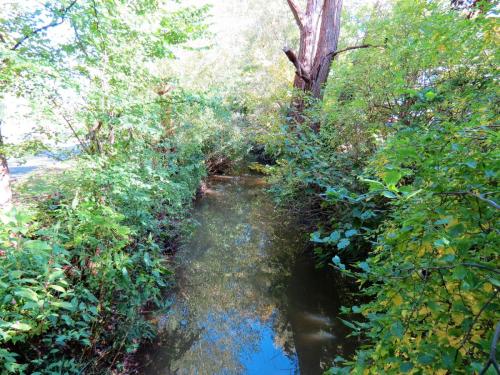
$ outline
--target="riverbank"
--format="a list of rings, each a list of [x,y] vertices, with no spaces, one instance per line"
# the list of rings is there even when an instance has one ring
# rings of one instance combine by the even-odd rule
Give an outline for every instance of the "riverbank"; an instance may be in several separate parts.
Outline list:
[[[15,185],[22,197],[14,211],[4,215],[0,229],[0,300],[2,304],[0,311],[2,346],[0,353],[0,361],[5,371],[17,373],[84,373],[88,374],[123,373],[125,355],[135,350],[140,342],[154,334],[143,313],[145,306],[157,309],[165,308],[161,297],[170,284],[171,273],[165,262],[164,253],[179,237],[182,225],[205,170],[203,160],[198,154],[170,154],[170,158],[188,169],[190,173],[176,174],[169,163],[164,163],[163,155],[143,150],[144,154],[102,157],[95,161],[82,158],[75,161],[77,168],[51,173],[42,173],[24,185]],[[155,169],[143,168],[144,163],[155,164]],[[184,152],[180,143],[178,152]]]

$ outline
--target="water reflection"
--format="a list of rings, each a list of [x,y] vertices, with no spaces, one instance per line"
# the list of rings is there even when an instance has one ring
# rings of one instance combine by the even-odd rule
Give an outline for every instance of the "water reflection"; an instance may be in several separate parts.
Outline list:
[[[311,259],[300,254],[305,245],[304,238],[292,223],[277,213],[262,188],[259,180],[254,178],[211,182],[209,195],[200,201],[195,210],[195,219],[199,224],[192,238],[177,255],[179,266],[177,272],[178,284],[171,311],[159,320],[160,338],[154,345],[143,348],[140,357],[143,374],[320,374],[331,365],[331,359],[338,355],[350,355],[356,343],[346,338],[347,331],[336,319],[340,301],[338,282],[328,273],[316,270]]]

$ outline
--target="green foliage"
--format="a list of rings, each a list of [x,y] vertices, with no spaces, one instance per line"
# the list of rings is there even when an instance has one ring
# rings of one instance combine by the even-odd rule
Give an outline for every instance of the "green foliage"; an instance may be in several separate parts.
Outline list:
[[[498,151],[495,146],[499,139],[495,126],[497,115],[496,85],[492,73],[495,58],[489,53],[496,43],[490,37],[494,22],[483,14],[469,21],[454,12],[425,4],[411,9],[403,2],[394,10],[395,16],[388,22],[395,27],[403,17],[415,23],[413,32],[434,35],[430,42],[421,35],[413,45],[397,44],[389,48],[402,57],[421,44],[423,51],[437,50],[439,54],[423,53],[419,56],[420,76],[412,81],[412,75],[403,75],[406,87],[398,93],[406,96],[407,114],[399,113],[393,126],[394,133],[376,154],[367,171],[376,176],[381,186],[374,188],[389,198],[393,210],[383,227],[374,251],[357,275],[366,294],[375,298],[360,308],[367,321],[359,324],[373,344],[370,348],[359,351],[351,371],[358,372],[367,370],[371,373],[429,372],[436,373],[469,373],[481,370],[487,358],[500,306],[498,302],[499,245],[497,200]]]
[[[4,17],[0,21],[0,80],[3,94],[14,93],[31,100],[42,117],[66,126],[65,136],[78,144],[78,156],[64,175],[47,175],[47,191],[34,197],[33,212],[28,214],[21,208],[4,217],[0,230],[0,372],[44,374],[122,372],[122,357],[136,349],[141,340],[151,338],[153,331],[142,312],[143,308],[160,309],[168,304],[163,295],[171,281],[164,257],[164,252],[175,246],[194,195],[213,159],[236,158],[243,154],[242,139],[224,100],[209,92],[197,93],[173,88],[174,78],[158,68],[180,48],[189,47],[188,42],[206,35],[205,15],[208,8],[185,8],[173,3],[171,9],[154,0],[139,0],[130,2],[114,1],[50,1],[35,5],[13,4],[2,10]],[[6,144],[1,153],[14,155],[14,147]],[[65,35],[50,33],[62,29]]]
[[[336,129],[333,122],[326,122],[320,133],[315,133],[306,124],[319,120],[318,111],[315,106],[307,113],[308,121],[300,127],[283,126],[267,148],[273,150],[277,157],[277,165],[270,168],[272,172],[271,180],[275,183],[273,189],[280,203],[300,211],[308,217],[312,224],[319,226],[311,236],[312,242],[316,244],[315,252],[320,262],[325,263],[329,261],[333,254],[342,253],[345,258],[356,259],[364,255],[375,230],[385,210],[384,199],[373,193],[360,183],[359,178],[367,164],[373,146],[367,147],[373,142],[368,139],[365,143],[366,147],[352,143],[350,136],[341,129]]]
[[[87,366],[87,371],[91,372],[111,362],[116,354],[132,351],[140,340],[152,335],[139,309],[147,303],[160,307],[164,305],[161,293],[168,279],[169,272],[163,263],[161,249],[172,242],[179,233],[179,224],[204,173],[203,155],[200,151],[180,150],[173,154],[160,154],[141,145],[142,152],[137,149],[133,155],[122,155],[109,158],[82,160],[77,171],[71,172],[74,189],[68,186],[41,204],[35,217],[16,212],[6,218],[0,232],[2,253],[0,257],[0,280],[2,284],[1,332],[5,371],[32,373],[35,369],[44,373],[78,372],[89,355],[103,350],[100,364]],[[36,344],[37,352],[28,349]],[[80,356],[81,347],[85,355]]]
[[[365,320],[345,323],[368,340],[353,360],[338,365],[330,373],[479,373],[487,359],[494,328],[498,320],[499,261],[498,218],[498,101],[496,75],[498,41],[496,7],[486,2],[471,14],[451,8],[448,2],[401,1],[385,12],[373,15],[363,26],[366,42],[380,47],[355,51],[343,56],[334,64],[324,101],[308,114],[309,123],[321,120],[322,128],[318,135],[300,127],[275,134],[275,145],[282,143],[275,172],[276,190],[284,203],[305,195],[309,211],[320,210],[321,214],[314,219],[318,227],[311,235],[320,261],[331,261],[336,268],[357,279],[371,301],[351,311],[363,315]],[[370,247],[371,252],[365,261],[352,262],[357,259]]]

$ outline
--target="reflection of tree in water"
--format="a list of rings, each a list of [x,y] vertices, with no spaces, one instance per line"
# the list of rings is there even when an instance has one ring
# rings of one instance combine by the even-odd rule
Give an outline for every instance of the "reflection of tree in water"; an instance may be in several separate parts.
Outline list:
[[[242,353],[257,352],[260,348],[263,325],[272,328],[274,332],[274,344],[292,359],[298,350],[300,369],[319,369],[319,363],[333,356],[330,348],[325,348],[324,343],[309,343],[300,336],[305,321],[299,317],[305,311],[332,316],[337,313],[336,296],[332,294],[324,295],[321,287],[314,291],[318,281],[325,285],[325,280],[318,280],[313,266],[300,267],[294,259],[299,250],[304,247],[304,242],[297,230],[276,213],[272,205],[260,188],[248,187],[241,183],[235,184],[218,184],[213,187],[214,195],[203,199],[196,209],[195,218],[200,224],[189,243],[179,253],[178,258],[180,263],[178,300],[167,317],[159,348],[152,349],[156,353],[150,353],[152,364],[147,368],[149,374],[189,373],[210,374],[236,374],[244,372]],[[317,348],[317,354],[312,353],[310,344]]]
[[[180,327],[172,330],[165,330],[160,336],[158,341],[143,348],[140,356],[141,368],[147,368],[148,373],[155,374],[163,374],[168,375],[177,373],[178,369],[171,368],[174,360],[181,357],[196,343],[200,336],[202,330],[188,332]],[[161,352],[161,356],[155,354]]]
[[[295,244],[293,253],[286,251],[290,240],[290,226],[286,227],[277,227],[279,241],[277,247],[283,251],[273,252],[269,259],[275,269],[280,267],[284,270],[274,276],[271,291],[279,313],[279,319],[274,320],[275,341],[290,355],[296,355],[298,359],[300,372],[304,374],[321,374],[331,367],[333,358],[340,355],[347,358],[354,353],[357,346],[357,339],[345,337],[351,332],[336,318],[339,314],[340,306],[353,306],[352,296],[355,286],[331,270],[317,269],[314,260],[306,250],[309,243],[302,238],[296,236],[294,240]]]

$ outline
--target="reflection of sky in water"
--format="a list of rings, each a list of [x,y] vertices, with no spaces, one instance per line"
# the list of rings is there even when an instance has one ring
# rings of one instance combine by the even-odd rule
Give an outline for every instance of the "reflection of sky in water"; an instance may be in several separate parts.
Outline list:
[[[197,206],[193,218],[199,223],[191,239],[178,253],[177,290],[170,312],[159,319],[162,330],[159,344],[151,348],[144,348],[142,361],[146,367],[143,373],[148,375],[193,374],[207,375],[244,374],[252,375],[293,374],[316,375],[326,371],[335,355],[345,355],[345,331],[330,320],[338,313],[339,299],[334,282],[320,275],[309,258],[307,262],[298,262],[295,257],[305,246],[303,238],[294,226],[287,223],[287,218],[279,216],[272,203],[259,187],[245,186],[245,181],[236,183],[217,183],[210,187],[217,193],[202,200]]]
[[[298,373],[298,362],[296,356],[287,354],[275,341],[275,332],[270,320],[263,322],[258,318],[251,317],[244,319],[240,319],[240,312],[234,310],[221,314],[211,313],[203,320],[205,324],[202,328],[203,332],[198,341],[192,349],[194,353],[198,352],[203,356],[203,360],[207,370],[214,374],[228,374],[243,373],[251,375],[274,374],[293,374]],[[181,373],[191,373],[188,368],[190,364],[185,361],[189,354],[178,362],[174,361],[174,367],[179,367]],[[221,363],[222,354],[227,360]]]
[[[298,373],[298,362],[295,354],[291,359],[281,347],[277,347],[274,341],[274,330],[266,325],[262,325],[260,321],[254,321],[252,324],[256,330],[260,332],[260,341],[256,351],[245,348],[240,353],[239,358],[245,369],[245,373],[250,375],[275,374],[294,374]]]

